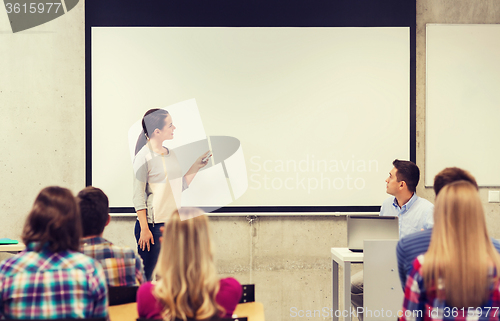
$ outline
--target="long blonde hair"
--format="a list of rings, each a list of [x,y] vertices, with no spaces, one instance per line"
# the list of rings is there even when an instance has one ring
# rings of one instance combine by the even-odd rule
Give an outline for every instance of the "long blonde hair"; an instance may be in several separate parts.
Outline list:
[[[445,300],[449,306],[461,308],[481,306],[489,297],[491,285],[498,283],[498,276],[491,278],[489,274],[489,268],[500,268],[500,257],[493,245],[487,230],[483,208],[476,188],[471,183],[464,181],[457,181],[442,188],[436,200],[434,215],[435,223],[428,251],[424,256],[423,271],[424,280],[427,291],[436,291],[437,298]]]
[[[219,290],[219,280],[217,276],[213,256],[213,247],[211,242],[207,216],[200,209],[192,208],[182,208],[179,214],[177,211],[165,225],[161,249],[154,273],[158,279],[154,288],[154,294],[165,306],[162,316],[166,320],[173,320],[177,318],[185,320],[189,318],[199,320],[206,319],[225,311],[216,301],[216,296]],[[192,218],[181,221],[179,215]]]

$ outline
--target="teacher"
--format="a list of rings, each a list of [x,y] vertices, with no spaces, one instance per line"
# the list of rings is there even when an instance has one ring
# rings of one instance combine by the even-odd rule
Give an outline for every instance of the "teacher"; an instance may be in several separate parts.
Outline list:
[[[135,235],[138,247],[138,252],[143,261],[146,279],[151,281],[154,268],[156,264],[160,249],[160,243],[159,239],[161,235],[160,227],[181,207],[181,194],[190,184],[199,170],[207,165],[210,151],[206,152],[197,159],[185,175],[182,175],[182,171],[174,151],[163,146],[163,141],[174,139],[174,132],[176,128],[173,124],[171,115],[164,109],[149,109],[142,119],[142,131],[138,139],[135,150],[135,156],[133,164],[134,171],[133,198],[134,206],[138,217],[135,227]]]

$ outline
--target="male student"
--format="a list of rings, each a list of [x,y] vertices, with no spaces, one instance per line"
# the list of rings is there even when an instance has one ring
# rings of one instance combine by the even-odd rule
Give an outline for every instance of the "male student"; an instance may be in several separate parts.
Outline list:
[[[81,251],[85,254],[97,260],[102,266],[106,275],[108,286],[132,286],[141,284],[144,280],[143,264],[141,258],[130,248],[116,246],[102,237],[104,229],[110,222],[110,217],[108,213],[109,204],[107,196],[100,189],[89,186],[78,193],[77,198],[79,201],[81,216],[83,236],[81,243]]]
[[[405,288],[407,274],[411,268],[413,262],[417,256],[426,252],[430,244],[432,229],[429,229],[406,236],[399,241],[396,249],[397,251],[398,269],[399,275],[403,289]],[[468,172],[459,168],[454,167],[450,168],[446,168],[436,175],[434,179],[434,189],[436,197],[442,188],[446,185],[456,181],[463,180],[470,182],[478,189],[478,186],[474,177]],[[494,239],[492,240],[495,247],[500,253],[500,242]]]
[[[396,159],[393,163],[393,167],[389,173],[389,177],[386,180],[386,192],[392,196],[383,202],[380,213],[381,216],[399,216],[399,234],[400,238],[424,229],[430,229],[433,225],[433,211],[434,207],[432,203],[425,199],[418,197],[415,192],[420,176],[420,172],[418,166],[412,162]],[[357,312],[363,307],[363,270],[351,277],[351,302]],[[363,319],[362,313],[357,313],[359,320]]]

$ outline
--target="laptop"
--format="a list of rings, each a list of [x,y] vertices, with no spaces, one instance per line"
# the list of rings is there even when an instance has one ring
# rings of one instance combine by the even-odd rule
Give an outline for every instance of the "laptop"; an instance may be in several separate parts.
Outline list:
[[[354,252],[362,252],[365,239],[369,240],[380,239],[399,239],[399,224],[398,217],[384,216],[371,216],[349,215],[347,218],[347,243],[348,249]]]

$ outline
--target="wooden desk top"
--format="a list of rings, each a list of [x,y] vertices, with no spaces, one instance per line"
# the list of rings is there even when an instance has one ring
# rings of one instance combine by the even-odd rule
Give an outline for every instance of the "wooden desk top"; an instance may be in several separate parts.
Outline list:
[[[111,306],[108,309],[110,320],[111,321],[135,321],[138,317],[137,304],[138,303],[134,302],[133,303]]]
[[[238,304],[233,314],[233,317],[247,317],[249,321],[265,321],[263,304],[259,302],[249,302],[245,303],[242,303]]]

